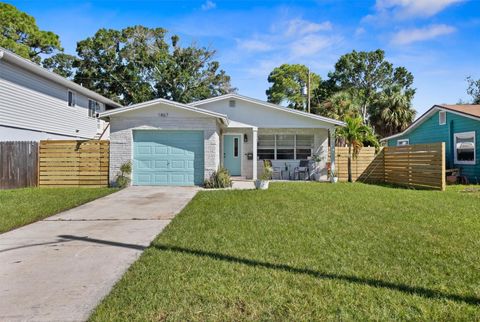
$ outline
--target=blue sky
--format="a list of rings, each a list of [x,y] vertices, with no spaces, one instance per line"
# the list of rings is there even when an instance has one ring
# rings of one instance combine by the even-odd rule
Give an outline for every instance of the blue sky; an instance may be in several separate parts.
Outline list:
[[[137,24],[166,28],[170,33],[180,35],[184,45],[194,44],[218,50],[216,58],[231,77],[233,85],[239,89],[239,93],[261,99],[266,99],[265,91],[268,87],[267,76],[273,68],[283,63],[304,63],[324,78],[333,67],[339,56],[352,50],[373,50],[380,48],[386,51],[387,59],[397,66],[404,66],[414,74],[417,91],[414,101],[414,107],[420,114],[436,103],[455,103],[460,99],[467,100],[465,77],[469,75],[480,79],[480,0],[365,0],[351,1],[329,0],[305,1],[219,1],[213,0],[191,1],[76,1],[6,1],[35,17],[40,28],[59,34],[66,53],[75,53],[76,42],[92,35],[100,28],[120,28]]]

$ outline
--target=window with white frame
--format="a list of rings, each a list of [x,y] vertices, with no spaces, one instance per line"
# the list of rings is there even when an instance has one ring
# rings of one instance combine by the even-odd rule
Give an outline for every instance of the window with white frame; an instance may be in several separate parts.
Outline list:
[[[68,90],[68,106],[72,107],[76,106],[76,93],[70,90]]]
[[[454,163],[459,164],[476,164],[476,148],[475,131],[470,132],[456,133],[454,135],[454,145],[455,149],[454,154]]]
[[[88,108],[88,116],[94,118],[96,117],[96,114],[100,112],[100,105],[97,101],[89,99]]]
[[[307,159],[312,156],[314,141],[314,135],[277,134],[275,135],[258,135],[257,153],[259,160],[296,160]]]
[[[439,111],[439,125],[445,125],[446,123],[446,112],[444,111]]]
[[[401,140],[397,140],[397,146],[405,146],[409,145],[409,139],[399,139]]]

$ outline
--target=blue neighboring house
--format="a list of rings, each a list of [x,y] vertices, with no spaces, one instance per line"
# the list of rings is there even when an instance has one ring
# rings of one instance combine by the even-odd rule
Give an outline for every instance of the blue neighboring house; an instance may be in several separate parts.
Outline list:
[[[413,123],[403,132],[387,137],[381,140],[388,146],[396,146],[445,142],[446,160],[446,165],[447,169],[456,168],[460,169],[460,174],[468,179],[469,183],[480,183],[480,163],[478,159],[480,151],[480,147],[477,143],[478,141],[480,145],[480,105],[434,105]]]

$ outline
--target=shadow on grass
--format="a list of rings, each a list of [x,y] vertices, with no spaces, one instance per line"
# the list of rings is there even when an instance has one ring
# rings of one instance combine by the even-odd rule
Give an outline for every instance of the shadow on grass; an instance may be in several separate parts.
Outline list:
[[[409,294],[416,295],[426,298],[432,299],[449,300],[457,302],[461,302],[472,305],[480,305],[480,298],[447,293],[422,287],[412,286],[375,279],[365,278],[348,275],[336,274],[316,271],[306,268],[298,268],[283,264],[278,264],[227,255],[223,254],[168,245],[152,245],[152,247],[162,251],[167,251],[209,258],[233,263],[246,265],[254,267],[263,267],[269,269],[279,270],[295,274],[308,275],[319,279],[334,280],[342,281],[361,285],[365,285],[378,288],[384,288]],[[99,243],[108,245],[142,250],[146,248],[142,246],[117,242],[66,235],[60,235],[61,238],[80,240],[88,242]]]

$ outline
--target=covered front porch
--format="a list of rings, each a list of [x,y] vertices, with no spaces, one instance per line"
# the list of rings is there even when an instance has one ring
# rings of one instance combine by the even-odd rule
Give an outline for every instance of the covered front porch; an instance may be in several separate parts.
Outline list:
[[[222,129],[220,137],[220,163],[222,167],[226,168],[234,179],[255,180],[260,177],[264,169],[264,164],[271,164],[273,171],[271,180],[302,180],[329,181],[329,170],[335,167],[334,143],[329,149],[330,142],[335,142],[335,127],[325,128],[260,128],[235,122],[227,127]],[[328,155],[330,149],[330,161]]]

